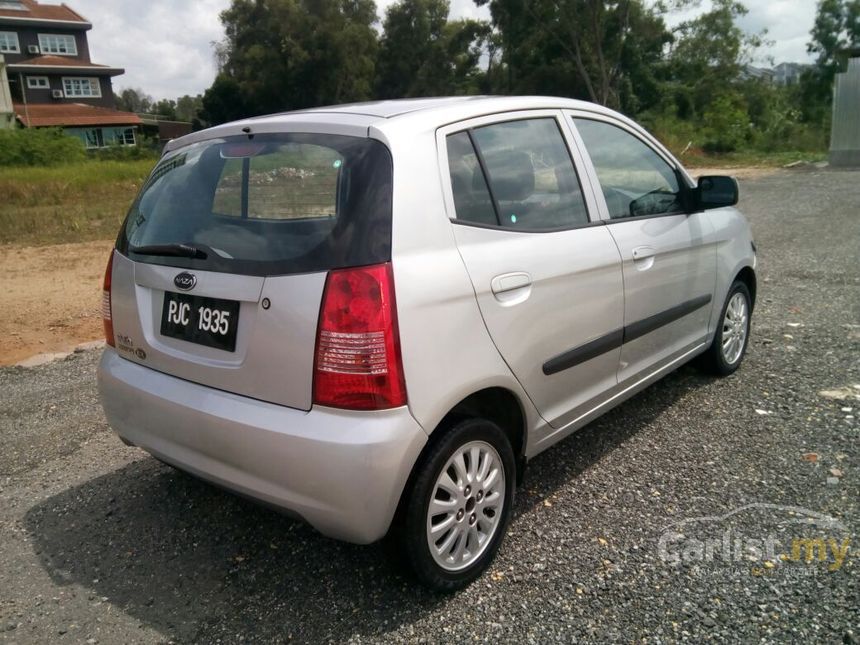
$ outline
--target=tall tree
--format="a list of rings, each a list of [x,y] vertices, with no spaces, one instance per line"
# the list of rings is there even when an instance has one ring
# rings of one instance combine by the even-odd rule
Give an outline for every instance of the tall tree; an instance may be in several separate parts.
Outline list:
[[[389,98],[471,93],[478,90],[481,72],[478,66],[482,51],[482,44],[490,35],[489,24],[471,20],[448,21],[449,0],[401,0],[387,9],[377,60],[376,94],[382,98]]]
[[[225,39],[216,50],[222,68],[213,86],[203,96],[203,111],[209,124],[233,118],[371,98],[377,38],[373,25],[377,21],[374,0],[233,0],[231,6],[220,15],[225,28]]]
[[[118,109],[130,112],[145,113],[149,112],[153,106],[154,101],[152,97],[139,88],[124,88],[116,97],[116,104]]]
[[[677,106],[679,115],[683,118],[702,114],[716,97],[732,93],[741,77],[744,66],[752,61],[754,50],[762,44],[763,34],[749,34],[739,27],[737,20],[747,13],[746,6],[735,0],[713,0],[711,9],[693,19],[680,23],[673,31],[674,41],[668,58],[667,75]]]
[[[192,122],[198,117],[202,107],[202,95],[193,96],[185,95],[177,99],[175,111],[177,120],[187,122]]]
[[[654,85],[649,68],[658,61],[669,36],[659,11],[640,0],[475,0],[479,4],[489,4],[494,25],[501,35],[503,58],[507,73],[507,92],[539,92],[574,96],[614,107],[626,107],[625,102],[639,95],[641,83]]]
[[[812,39],[807,45],[808,53],[816,55],[816,80],[820,88],[827,91],[831,87],[835,75],[843,63],[840,59],[840,52],[851,46],[860,46],[860,0],[819,0],[815,21],[810,34]]]

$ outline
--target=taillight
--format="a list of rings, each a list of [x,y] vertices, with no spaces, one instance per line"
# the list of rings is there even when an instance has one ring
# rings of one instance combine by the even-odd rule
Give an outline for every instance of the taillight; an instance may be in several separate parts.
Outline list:
[[[106,344],[115,348],[115,343],[112,319],[111,287],[113,258],[114,253],[112,249],[106,269],[103,283],[102,306],[102,314],[105,338]]]
[[[403,406],[407,401],[400,349],[391,263],[359,268],[332,271],[328,274],[323,297],[317,335],[314,380],[314,403],[334,407],[361,410],[375,410]]]

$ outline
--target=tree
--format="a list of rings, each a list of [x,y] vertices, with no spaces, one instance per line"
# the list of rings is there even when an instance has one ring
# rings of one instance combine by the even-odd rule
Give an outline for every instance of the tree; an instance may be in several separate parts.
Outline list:
[[[176,111],[176,101],[169,99],[161,99],[154,104],[151,109],[152,113],[158,116],[163,117],[168,120],[177,120]]]
[[[138,88],[124,88],[116,98],[116,103],[117,109],[130,112],[143,113],[148,113],[153,105],[153,98],[142,90]]]
[[[202,107],[199,114],[200,122],[206,126],[210,126],[246,117],[254,111],[246,104],[246,98],[238,81],[233,78],[220,73],[215,79],[212,86],[206,90],[202,98]]]
[[[381,98],[390,98],[472,93],[478,90],[481,73],[478,65],[481,55],[483,42],[489,37],[490,29],[486,23],[470,20],[448,21],[449,0],[401,0],[387,9],[377,60],[376,94]]]
[[[747,13],[745,6],[734,0],[713,0],[711,10],[693,19],[680,23],[673,31],[673,42],[668,59],[668,82],[679,116],[685,118],[703,114],[717,97],[736,92],[735,87],[741,78],[744,65],[751,62],[754,50],[761,45],[763,34],[751,35],[744,32],[737,24],[737,19]],[[731,99],[734,109],[739,109],[737,99]]]
[[[613,107],[639,107],[637,97],[655,94],[651,69],[658,62],[669,36],[662,18],[656,9],[639,0],[475,0],[479,4],[489,4],[494,26],[500,32],[508,92],[531,92],[567,95],[582,98]]]
[[[821,121],[827,119],[832,98],[832,89],[835,77],[844,63],[841,59],[840,52],[853,45],[860,46],[860,0],[819,0],[815,21],[810,33],[811,39],[807,46],[807,52],[816,55],[815,67],[801,78],[801,93],[805,117],[809,120]]]
[[[363,100],[371,97],[377,39],[373,25],[376,21],[375,4],[372,0],[233,0],[231,6],[220,15],[227,36],[216,49],[221,66],[219,75],[202,99],[205,118],[211,124],[234,118],[327,104]]]
[[[175,116],[178,121],[192,122],[198,117],[202,107],[202,95],[198,95],[193,97],[189,95],[185,95],[176,99]]]

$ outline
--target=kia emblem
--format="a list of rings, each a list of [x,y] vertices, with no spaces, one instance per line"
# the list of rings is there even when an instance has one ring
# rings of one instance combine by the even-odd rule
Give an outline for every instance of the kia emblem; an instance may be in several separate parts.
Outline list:
[[[197,281],[196,276],[188,272],[183,272],[175,276],[174,283],[180,290],[187,291],[195,287]]]

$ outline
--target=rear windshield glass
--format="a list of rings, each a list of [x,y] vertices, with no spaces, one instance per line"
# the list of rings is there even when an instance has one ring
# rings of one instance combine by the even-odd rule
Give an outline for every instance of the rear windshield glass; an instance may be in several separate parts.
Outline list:
[[[178,267],[255,275],[274,275],[325,270],[390,261],[391,225],[392,161],[386,146],[376,140],[336,135],[293,133],[220,138],[196,143],[168,154],[157,164],[131,208],[118,243],[118,250],[135,260]]]

